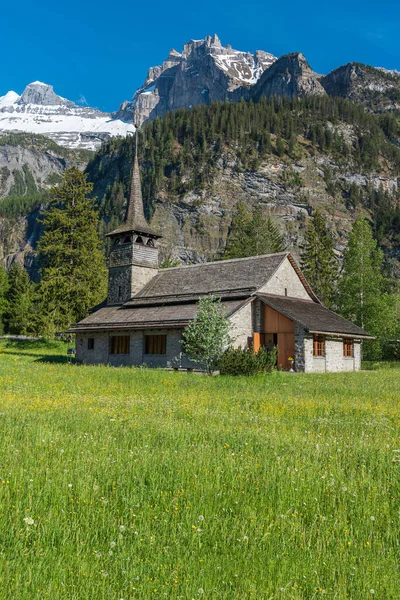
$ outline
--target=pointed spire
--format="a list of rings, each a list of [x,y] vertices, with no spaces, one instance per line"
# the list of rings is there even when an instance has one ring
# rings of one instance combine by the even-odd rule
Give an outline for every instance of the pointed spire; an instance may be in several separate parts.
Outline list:
[[[145,217],[144,212],[139,164],[138,159],[138,129],[137,127],[135,137],[135,155],[132,172],[130,193],[125,218],[119,227],[107,235],[112,235],[131,231],[135,231],[143,233],[147,233],[158,237],[162,237],[150,229]]]

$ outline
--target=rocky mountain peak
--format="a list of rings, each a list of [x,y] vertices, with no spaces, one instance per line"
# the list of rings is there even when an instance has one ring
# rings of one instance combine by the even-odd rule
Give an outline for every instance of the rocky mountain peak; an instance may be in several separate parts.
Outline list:
[[[325,91],[320,82],[322,76],[314,72],[309,65],[305,57],[302,53],[291,53],[281,57],[277,60],[267,69],[264,72],[255,86],[253,97],[257,100],[263,97],[279,96],[294,97],[300,97],[310,95],[323,95]]]
[[[32,104],[44,106],[75,106],[74,103],[54,93],[53,86],[37,81],[36,81],[27,85],[18,101],[19,104]]]
[[[212,101],[238,100],[249,97],[249,90],[258,80],[261,75],[277,58],[271,54],[260,49],[254,54],[233,49],[231,45],[223,46],[218,36],[215,34],[200,40],[191,40],[185,44],[181,54],[173,48],[162,65],[153,67],[149,71],[143,86],[136,91],[131,102],[124,102],[115,116],[140,124],[147,119],[162,116],[165,112],[182,107],[189,107],[199,104],[207,104]]]

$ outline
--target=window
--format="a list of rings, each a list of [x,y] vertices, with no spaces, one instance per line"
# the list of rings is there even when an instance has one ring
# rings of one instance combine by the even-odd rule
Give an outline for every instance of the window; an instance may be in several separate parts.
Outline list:
[[[131,236],[125,236],[123,240],[123,242],[124,244],[129,243],[133,240],[132,239]]]
[[[150,238],[147,242],[147,246],[154,247],[154,240]]]
[[[288,294],[286,286],[284,289],[284,295],[287,296]]]
[[[325,355],[325,340],[323,336],[318,335],[314,335],[313,342],[313,356],[316,357],[324,357]]]
[[[93,350],[94,348],[94,338],[88,338],[87,342],[87,346],[88,350]]]
[[[130,336],[112,336],[110,339],[110,354],[129,354],[130,350]]]
[[[136,239],[136,243],[139,244],[143,245],[143,238],[140,236],[139,235]]]
[[[167,335],[145,335],[144,342],[145,340],[145,354],[166,354],[166,343]]]
[[[354,347],[353,340],[351,339],[344,339],[343,342],[343,356],[352,358],[354,355]]]

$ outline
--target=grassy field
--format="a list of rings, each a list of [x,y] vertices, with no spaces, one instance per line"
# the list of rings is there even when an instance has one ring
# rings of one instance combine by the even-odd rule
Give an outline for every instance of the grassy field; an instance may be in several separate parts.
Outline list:
[[[399,423],[400,369],[390,368],[350,374],[312,375],[280,373],[250,379],[221,377],[209,378],[194,374],[107,367],[83,367],[67,363],[63,344],[1,341],[0,346],[0,599],[121,600],[162,598],[201,599],[363,599],[397,600],[400,596],[399,544],[400,454]]]

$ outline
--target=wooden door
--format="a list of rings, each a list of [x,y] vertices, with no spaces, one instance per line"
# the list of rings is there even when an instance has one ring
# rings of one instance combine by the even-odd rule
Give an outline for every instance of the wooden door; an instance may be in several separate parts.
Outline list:
[[[294,352],[295,348],[294,341],[294,333],[278,333],[278,368],[290,369],[290,365],[287,358],[291,357],[294,358]]]

